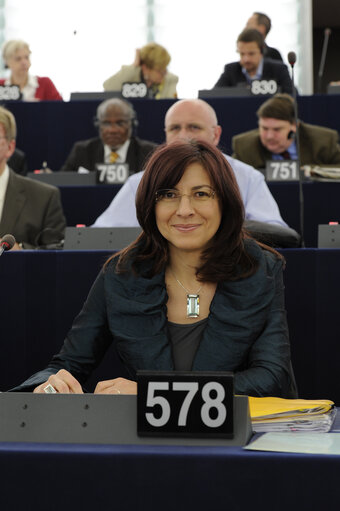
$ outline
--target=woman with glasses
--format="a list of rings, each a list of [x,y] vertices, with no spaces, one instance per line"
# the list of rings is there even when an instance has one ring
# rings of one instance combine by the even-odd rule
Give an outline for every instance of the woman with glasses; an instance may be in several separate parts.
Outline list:
[[[134,243],[108,260],[93,286],[82,311],[76,319],[60,353],[54,357],[47,369],[31,377],[23,386],[35,388],[35,392],[80,392],[92,369],[113,341],[130,375],[130,379],[118,378],[98,383],[96,393],[137,393],[135,374],[138,369],[156,370],[234,371],[235,393],[259,396],[294,397],[294,384],[290,361],[290,351],[284,304],[282,276],[283,259],[279,254],[258,244],[243,233],[244,210],[238,187],[229,164],[217,148],[205,142],[178,142],[159,147],[150,158],[138,189],[136,200],[137,216],[143,231]]]

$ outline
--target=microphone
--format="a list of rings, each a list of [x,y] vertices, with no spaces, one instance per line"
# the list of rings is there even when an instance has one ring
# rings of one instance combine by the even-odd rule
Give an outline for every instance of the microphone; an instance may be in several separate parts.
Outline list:
[[[16,242],[15,237],[10,234],[5,234],[7,235],[3,236],[0,242],[0,257],[4,251],[7,251],[12,249]]]
[[[317,92],[321,94],[322,84],[322,80],[323,76],[326,57],[328,46],[329,37],[331,34],[331,29],[329,28],[325,28],[324,33],[324,38],[322,51],[319,69],[318,73]]]
[[[288,59],[288,61],[292,68],[295,64],[297,59],[296,57],[296,53],[292,51],[290,52],[289,52],[287,57]]]
[[[292,70],[292,86],[294,105],[294,121],[296,126],[295,139],[296,148],[298,160],[297,163],[298,167],[299,185],[299,195],[300,217],[300,226],[301,244],[302,249],[305,247],[304,236],[304,201],[302,181],[302,175],[300,167],[300,155],[299,134],[298,117],[297,106],[296,89],[294,81],[294,66],[296,62],[297,57],[295,52],[292,51],[288,53],[287,58]]]

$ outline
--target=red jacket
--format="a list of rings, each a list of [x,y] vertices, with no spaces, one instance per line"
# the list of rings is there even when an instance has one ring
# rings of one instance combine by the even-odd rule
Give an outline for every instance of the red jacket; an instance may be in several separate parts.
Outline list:
[[[61,96],[53,83],[50,78],[46,77],[38,77],[37,75],[38,86],[36,89],[34,97],[40,100],[63,100],[62,96]],[[0,79],[0,85],[5,85],[5,79]]]

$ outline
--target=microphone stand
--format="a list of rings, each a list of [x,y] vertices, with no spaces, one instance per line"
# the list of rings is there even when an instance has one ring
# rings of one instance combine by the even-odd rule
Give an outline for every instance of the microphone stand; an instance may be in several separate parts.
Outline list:
[[[331,29],[329,28],[325,28],[324,33],[324,38],[322,51],[319,69],[318,73],[318,77],[317,92],[321,94],[322,84],[322,80],[323,76],[326,57],[328,47],[329,37],[331,33]]]
[[[294,105],[294,118],[296,126],[296,135],[295,140],[298,159],[297,163],[298,167],[299,185],[299,200],[300,224],[301,246],[303,248],[305,248],[304,233],[304,205],[303,184],[302,173],[300,167],[300,150],[299,131],[298,118],[297,103],[296,90],[294,76],[294,66],[296,62],[296,56],[295,52],[288,52],[288,61],[291,67],[292,71],[292,85]]]

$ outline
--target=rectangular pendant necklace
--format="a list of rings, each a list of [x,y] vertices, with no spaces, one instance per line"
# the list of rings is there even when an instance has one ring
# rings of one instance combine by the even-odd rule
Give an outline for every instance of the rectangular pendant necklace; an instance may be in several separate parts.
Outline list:
[[[198,294],[201,290],[203,286],[201,285],[199,289],[198,289],[196,293],[192,293],[187,289],[185,287],[177,278],[176,276],[170,268],[171,272],[178,284],[186,291],[187,295],[187,317],[190,318],[194,318],[199,317],[199,294]]]
[[[187,317],[190,318],[194,318],[199,317],[199,295],[197,294],[187,294]]]

